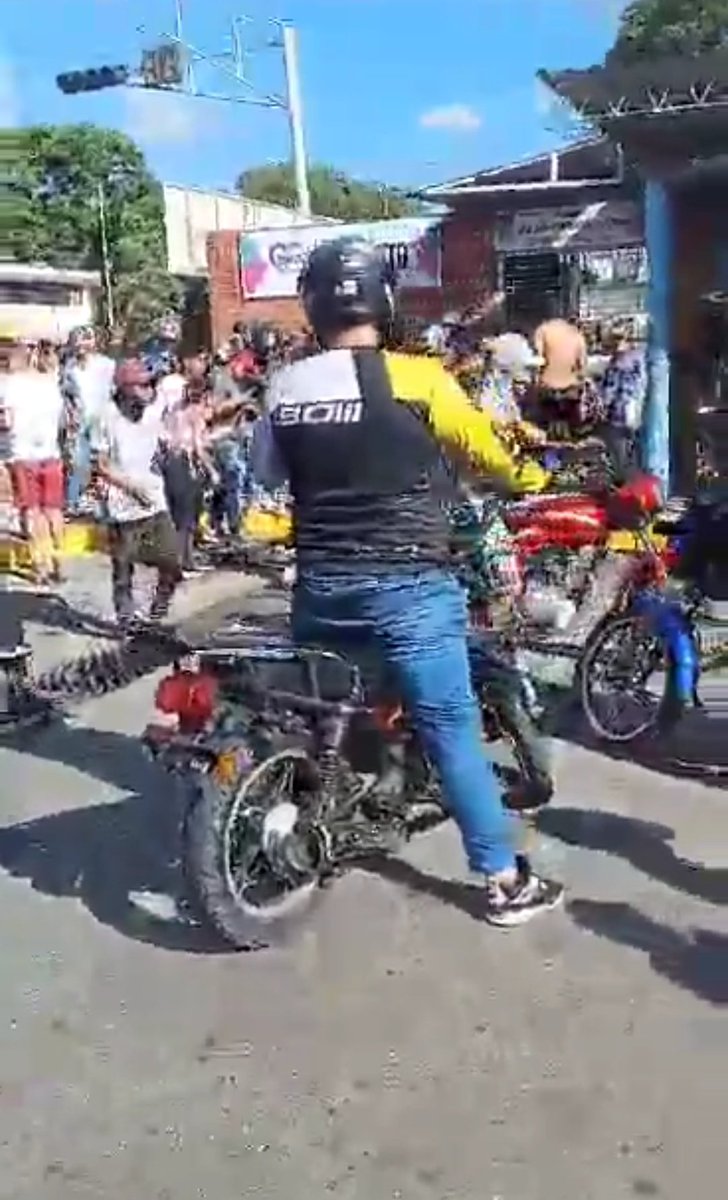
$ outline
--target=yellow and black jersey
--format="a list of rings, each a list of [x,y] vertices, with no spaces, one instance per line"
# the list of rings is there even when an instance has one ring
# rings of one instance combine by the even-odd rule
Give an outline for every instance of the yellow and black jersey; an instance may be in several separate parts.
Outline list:
[[[273,377],[267,397],[266,415],[257,428],[253,446],[253,471],[258,482],[273,489],[288,481],[293,499],[294,538],[300,567],[317,563],[332,569],[348,569],[366,559],[378,570],[441,564],[448,558],[449,528],[444,503],[454,495],[446,460],[447,451],[458,452],[485,476],[518,491],[540,491],[547,477],[534,463],[517,464],[498,437],[490,416],[474,409],[454,379],[435,359],[366,349],[328,351],[285,368]]]

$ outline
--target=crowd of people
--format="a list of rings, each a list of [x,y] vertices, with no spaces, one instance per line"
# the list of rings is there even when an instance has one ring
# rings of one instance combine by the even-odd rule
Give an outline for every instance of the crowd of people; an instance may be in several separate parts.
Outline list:
[[[138,620],[133,588],[137,563],[157,568],[156,589],[146,618],[163,619],[183,575],[202,568],[197,552],[203,538],[238,540],[248,505],[293,506],[298,576],[292,610],[294,633],[304,640],[340,639],[343,624],[363,624],[397,674],[411,716],[440,775],[449,808],[460,828],[471,869],[485,876],[484,916],[497,925],[515,925],[556,906],[564,895],[562,885],[540,877],[512,848],[498,783],[483,749],[478,705],[469,679],[466,598],[449,565],[450,523],[442,448],[464,453],[472,465],[517,493],[543,489],[549,475],[528,453],[529,443],[580,438],[598,423],[610,422],[624,443],[625,458],[633,454],[645,391],[644,356],[629,326],[614,325],[598,370],[579,326],[551,312],[532,330],[510,327],[495,313],[470,313],[405,339],[397,330],[393,285],[385,263],[370,249],[342,241],[315,250],[301,278],[301,299],[316,341],[287,339],[272,329],[239,327],[214,358],[203,352],[179,356],[174,328],[137,353],[112,361],[91,328],[77,329],[63,348],[43,342],[12,348],[0,386],[0,499],[16,506],[37,584],[61,580],[64,516],[90,508],[107,523],[115,615],[121,624]],[[518,454],[508,440],[513,430],[520,434]]]
[[[230,340],[216,352],[179,353],[179,327],[168,320],[142,351],[115,361],[105,350],[97,331],[88,326],[75,329],[65,345],[15,343],[6,355],[0,379],[0,503],[4,524],[27,543],[34,583],[43,585],[61,582],[64,521],[71,516],[91,515],[108,523],[116,614],[123,621],[135,611],[132,593],[133,561],[161,563],[160,585],[151,609],[154,616],[166,611],[177,580],[209,569],[208,546],[238,540],[248,511],[279,513],[286,504],[285,490],[272,494],[255,481],[249,455],[267,380],[273,368],[311,353],[315,344],[302,337],[294,338],[271,326],[236,326]],[[505,321],[498,305],[450,317],[412,336],[394,335],[398,346],[440,358],[459,380],[474,407],[488,413],[505,431],[518,429],[523,444],[578,438],[597,424],[609,423],[627,461],[634,458],[646,387],[645,353],[630,322],[616,322],[598,332],[598,355],[577,324],[552,313],[530,330]]]
[[[174,328],[137,353],[115,360],[105,352],[96,331],[90,327],[76,328],[65,345],[14,343],[7,352],[0,377],[0,497],[4,527],[27,544],[33,583],[42,586],[61,582],[65,521],[85,514],[108,525],[116,615],[125,620],[135,611],[131,590],[134,561],[149,561],[160,568],[160,580],[151,615],[164,613],[177,581],[207,568],[203,545],[238,539],[247,506],[275,509],[278,499],[256,488],[249,471],[249,447],[259,413],[264,381],[272,367],[308,349],[303,339],[286,338],[273,329],[240,326],[214,357],[205,352],[179,354]]]
[[[592,325],[587,329],[549,309],[538,323],[506,321],[498,310],[483,320],[473,313],[468,324],[456,320],[428,330],[425,345],[443,355],[475,405],[504,424],[527,423],[545,439],[557,442],[579,440],[597,428],[608,428],[625,464],[636,460],[647,386],[646,348],[638,320],[623,318]]]

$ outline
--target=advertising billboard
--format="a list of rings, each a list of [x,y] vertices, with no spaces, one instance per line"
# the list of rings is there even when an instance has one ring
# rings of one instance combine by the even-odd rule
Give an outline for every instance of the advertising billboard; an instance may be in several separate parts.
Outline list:
[[[344,237],[366,242],[381,248],[389,258],[401,287],[409,289],[437,289],[441,283],[441,218],[412,218],[351,224],[319,224],[281,229],[264,229],[247,232],[240,239],[241,274],[244,292],[248,299],[267,299],[295,297],[299,275],[310,252],[319,244]]]

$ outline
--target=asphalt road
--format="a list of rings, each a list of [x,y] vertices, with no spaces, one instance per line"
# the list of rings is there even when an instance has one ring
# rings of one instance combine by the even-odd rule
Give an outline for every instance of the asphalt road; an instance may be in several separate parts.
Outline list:
[[[563,742],[558,745],[558,800],[531,843],[536,857],[570,884],[567,911],[510,934],[489,929],[474,918],[472,885],[464,877],[457,837],[449,827],[416,841],[381,874],[354,872],[335,886],[304,935],[284,950],[247,955],[222,954],[200,931],[176,918],[172,900],[178,888],[175,800],[155,768],[143,759],[137,738],[150,706],[153,681],[145,680],[82,709],[77,720],[34,737],[25,747],[0,749],[0,904],[3,950],[0,978],[0,1198],[6,1200],[322,1200],[613,1200],[638,1196],[680,1200],[698,1189],[717,1196],[725,1192],[725,1115],[728,1108],[728,865],[728,800],[724,791]]]

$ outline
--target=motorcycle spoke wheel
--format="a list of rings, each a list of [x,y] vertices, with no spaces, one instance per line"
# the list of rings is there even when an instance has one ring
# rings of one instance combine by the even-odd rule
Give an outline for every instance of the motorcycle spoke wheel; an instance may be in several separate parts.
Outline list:
[[[660,642],[638,618],[627,616],[609,623],[587,651],[581,668],[581,697],[583,710],[592,729],[602,739],[616,743],[629,743],[651,731],[657,725],[665,686],[664,652]]]
[[[297,748],[288,748],[261,762],[243,781],[229,810],[223,833],[224,853],[224,868],[230,893],[240,907],[268,921],[284,915],[318,884],[319,874],[314,865],[316,858],[315,833],[309,819],[317,806],[318,782],[314,765],[305,751]],[[266,816],[283,804],[293,804],[298,811],[294,834],[310,853],[311,869],[290,869],[267,851],[264,836]]]

